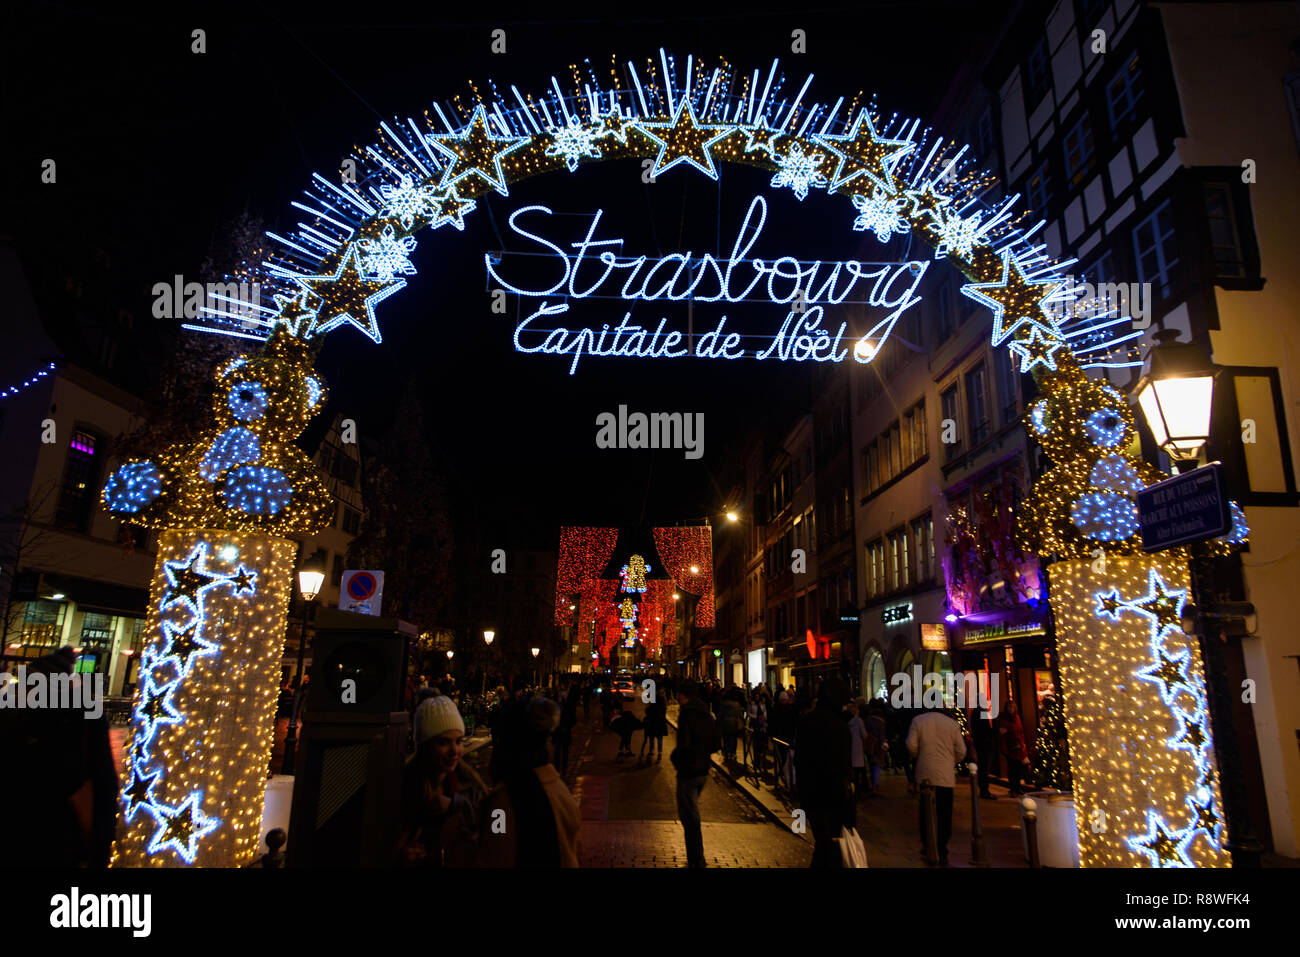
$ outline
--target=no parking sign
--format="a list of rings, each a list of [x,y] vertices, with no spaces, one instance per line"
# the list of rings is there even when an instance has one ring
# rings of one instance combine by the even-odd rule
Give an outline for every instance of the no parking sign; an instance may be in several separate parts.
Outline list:
[[[376,616],[380,615],[384,577],[384,571],[362,570],[346,570],[341,578],[339,609],[347,611]]]

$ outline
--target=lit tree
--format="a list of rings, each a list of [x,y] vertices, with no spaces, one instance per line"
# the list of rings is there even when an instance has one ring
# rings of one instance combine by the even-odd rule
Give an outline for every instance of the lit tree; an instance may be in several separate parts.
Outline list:
[[[1054,696],[1049,695],[1044,699],[1035,741],[1034,774],[1037,785],[1063,791],[1071,789],[1071,782],[1066,731],[1062,703]]]

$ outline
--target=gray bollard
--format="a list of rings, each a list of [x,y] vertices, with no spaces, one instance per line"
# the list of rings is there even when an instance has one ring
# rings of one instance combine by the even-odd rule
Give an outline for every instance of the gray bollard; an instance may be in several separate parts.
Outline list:
[[[979,801],[977,776],[978,766],[973,762],[968,765],[969,774],[972,816],[971,865],[975,867],[988,867],[989,863],[986,854],[982,831],[980,799]]]
[[[286,832],[280,828],[276,828],[269,831],[265,838],[269,851],[262,856],[261,863],[264,868],[283,868],[285,864],[285,857],[283,848],[287,840]]]
[[[921,812],[924,824],[924,859],[928,865],[939,865],[937,830],[937,810],[934,787],[927,779],[920,783],[920,802]]]
[[[1031,798],[1025,797],[1022,802],[1029,853],[1029,867],[1038,869],[1042,866],[1040,862],[1037,833],[1036,804]]]

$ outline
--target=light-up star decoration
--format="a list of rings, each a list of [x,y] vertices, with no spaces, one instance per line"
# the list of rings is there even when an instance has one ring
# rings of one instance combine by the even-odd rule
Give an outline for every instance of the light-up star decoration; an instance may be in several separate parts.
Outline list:
[[[1133,849],[1147,854],[1153,867],[1180,867],[1191,868],[1193,864],[1186,854],[1186,849],[1195,835],[1195,830],[1190,828],[1179,830],[1170,829],[1154,810],[1148,810],[1147,815],[1148,832],[1140,837],[1131,837],[1126,840]]]
[[[628,133],[633,127],[633,122],[632,118],[624,114],[621,107],[616,106],[599,115],[599,122],[598,131],[593,138],[598,139],[613,138],[618,144],[626,146]]]
[[[206,589],[227,581],[226,577],[209,573],[205,567],[207,552],[206,545],[200,544],[190,554],[184,562],[165,562],[164,567],[169,587],[162,604],[163,609],[178,601],[184,601],[196,616],[201,616],[201,593]]]
[[[309,334],[313,336],[321,335],[343,324],[351,324],[377,343],[383,341],[374,312],[375,304],[405,287],[405,279],[385,280],[366,278],[359,263],[360,252],[356,244],[351,244],[332,275],[304,276],[293,277],[299,285],[320,297],[322,303]]]
[[[145,769],[135,762],[131,762],[132,774],[130,783],[123,789],[123,795],[126,800],[125,818],[129,822],[133,821],[136,814],[140,807],[153,804],[152,789],[161,777],[161,772],[156,771],[152,774],[146,774]]]
[[[760,117],[756,123],[750,126],[741,128],[746,140],[744,148],[745,153],[760,151],[767,153],[770,157],[774,157],[776,153],[776,141],[783,135],[782,131],[773,129],[768,125],[765,117]]]
[[[508,188],[501,162],[502,158],[530,143],[530,137],[505,136],[493,132],[488,121],[486,106],[479,104],[475,109],[467,126],[459,134],[428,134],[427,142],[446,157],[449,163],[439,184],[441,188],[457,184],[471,175],[502,195],[508,195]]]
[[[277,293],[272,296],[278,310],[272,321],[272,327],[282,325],[286,327],[290,335],[297,337],[302,334],[314,324],[319,304],[319,298],[306,289],[301,289],[291,294]],[[317,304],[309,307],[309,300]]]
[[[182,722],[183,718],[175,709],[169,699],[179,682],[174,681],[159,687],[150,676],[142,687],[140,702],[134,714],[140,723],[141,734],[132,741],[133,747],[141,757],[148,757],[149,748],[161,724],[174,724]]]
[[[1061,340],[1048,335],[1039,325],[1033,325],[1025,338],[1013,340],[1008,347],[1011,352],[1020,358],[1019,372],[1024,373],[1030,372],[1039,365],[1054,372],[1057,368],[1055,353],[1066,344]]]
[[[1064,339],[1060,329],[1046,305],[1056,300],[1064,284],[1061,279],[1027,280],[1019,261],[1014,261],[1010,249],[1002,253],[1002,273],[1000,279],[995,282],[967,284],[961,287],[962,294],[990,308],[993,314],[994,324],[991,344],[998,346],[1023,326],[1039,327],[1046,336],[1058,340]]]
[[[465,227],[464,216],[474,210],[477,205],[475,200],[461,198],[456,187],[452,186],[437,197],[433,204],[433,216],[430,227],[435,229],[447,224],[451,225],[456,229],[463,232]]]
[[[1175,655],[1168,655],[1162,647],[1155,652],[1159,663],[1150,667],[1137,671],[1138,677],[1161,684],[1161,697],[1168,704],[1172,702],[1180,687],[1190,690],[1195,690],[1186,673],[1186,668],[1190,660],[1189,653],[1185,651]]]
[[[1155,623],[1154,634],[1158,635],[1169,629],[1181,630],[1181,613],[1187,597],[1187,590],[1170,590],[1157,570],[1153,568],[1148,575],[1149,590],[1147,595],[1128,603],[1128,607],[1152,619]]]
[[[864,108],[858,115],[850,129],[842,135],[817,134],[814,139],[839,159],[831,179],[829,190],[834,193],[850,183],[854,190],[862,191],[863,178],[880,185],[890,194],[896,191],[892,173],[899,160],[913,149],[911,141],[882,139],[878,134],[868,113]]]
[[[148,848],[149,854],[155,854],[165,849],[171,848],[187,863],[192,863],[196,853],[198,841],[220,825],[218,820],[204,815],[199,806],[203,793],[196,791],[190,794],[175,808],[156,803],[148,806],[159,826]]]
[[[1213,797],[1207,788],[1202,788],[1201,800],[1189,795],[1186,802],[1194,817],[1194,827],[1205,831],[1214,842],[1218,843],[1221,819],[1215,812],[1213,804]]]
[[[660,146],[651,174],[656,177],[682,163],[686,163],[713,179],[719,177],[710,149],[731,134],[734,128],[700,124],[689,96],[684,96],[678,106],[672,120],[660,122],[641,121],[635,127]]]

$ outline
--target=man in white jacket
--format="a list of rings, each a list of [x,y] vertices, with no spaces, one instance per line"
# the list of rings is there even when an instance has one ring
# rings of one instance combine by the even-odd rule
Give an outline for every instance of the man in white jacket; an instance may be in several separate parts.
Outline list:
[[[947,845],[952,829],[952,814],[956,764],[968,758],[968,747],[957,722],[942,710],[932,710],[920,714],[912,721],[906,743],[909,752],[916,760],[915,780],[921,785],[928,781],[935,788],[938,849],[941,865],[948,865]],[[922,846],[925,842],[925,819],[922,805],[920,820]]]

